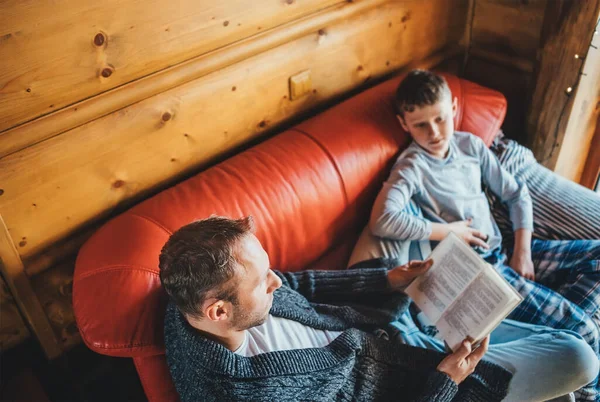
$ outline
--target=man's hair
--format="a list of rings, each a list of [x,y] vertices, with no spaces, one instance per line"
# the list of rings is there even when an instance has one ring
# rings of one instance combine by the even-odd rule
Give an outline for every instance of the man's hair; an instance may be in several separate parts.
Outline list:
[[[405,112],[413,112],[416,108],[435,104],[440,101],[446,96],[452,96],[449,87],[444,78],[434,73],[424,70],[411,70],[401,82],[396,90],[395,103],[396,113],[403,117]]]
[[[172,300],[183,314],[196,318],[202,318],[203,314],[201,308],[209,293],[218,299],[237,304],[236,285],[228,282],[235,276],[236,267],[239,263],[238,258],[238,249],[241,239],[254,231],[253,218],[250,216],[236,220],[222,217],[213,216],[209,218],[196,221],[184,226],[171,235],[163,247],[159,258],[160,278],[162,285]]]

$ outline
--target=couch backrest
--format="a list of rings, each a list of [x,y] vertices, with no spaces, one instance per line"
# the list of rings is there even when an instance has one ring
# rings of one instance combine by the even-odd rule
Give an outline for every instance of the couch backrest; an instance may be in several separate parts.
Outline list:
[[[340,269],[344,267],[356,239],[370,212],[371,205],[395,155],[410,141],[396,121],[392,106],[392,95],[401,77],[397,77],[360,94],[301,124],[227,160],[143,202],[105,224],[82,246],[76,263],[73,292],[74,311],[83,341],[93,350],[102,354],[143,358],[163,354],[163,317],[166,299],[158,277],[158,256],[163,245],[173,231],[194,220],[214,214],[233,217],[253,215],[257,226],[257,235],[270,256],[272,267],[282,270],[298,270],[308,268]],[[480,135],[489,145],[504,118],[506,103],[502,94],[452,76],[447,76],[453,94],[459,98],[459,112],[456,119],[457,128]]]

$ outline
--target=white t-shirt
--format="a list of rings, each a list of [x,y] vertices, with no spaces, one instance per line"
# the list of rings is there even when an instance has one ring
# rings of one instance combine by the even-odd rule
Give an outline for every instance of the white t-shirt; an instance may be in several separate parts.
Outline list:
[[[269,352],[296,349],[324,347],[338,337],[342,332],[336,331],[318,330],[294,321],[269,315],[267,320],[261,325],[245,331],[245,338],[242,344],[234,353],[247,357]]]

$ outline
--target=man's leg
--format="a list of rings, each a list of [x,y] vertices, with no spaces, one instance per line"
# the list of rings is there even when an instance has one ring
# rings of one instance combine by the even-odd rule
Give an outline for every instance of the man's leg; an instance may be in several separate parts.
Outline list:
[[[581,308],[591,317],[596,317],[600,308],[600,240],[574,240],[570,241],[554,240],[532,240],[532,258],[536,272],[536,280],[561,294]]]
[[[500,263],[495,267],[521,295],[525,298],[508,317],[513,320],[558,329],[570,330],[580,335],[588,344],[598,357],[600,336],[598,327],[590,317],[580,308],[566,299],[561,295],[538,283],[532,282],[522,277],[504,263]],[[598,394],[598,378],[590,384],[576,393],[578,400],[595,401]]]
[[[546,327],[522,323],[511,320],[505,320],[492,332],[489,349],[484,358],[505,368],[513,373],[506,401],[528,401],[549,400],[584,387],[595,379],[598,374],[599,362],[594,352],[580,336],[573,332],[556,330]],[[579,396],[578,400],[586,400],[595,401],[598,396],[593,387],[584,395]]]
[[[598,372],[598,361],[593,351],[579,336],[569,331],[563,331],[505,320],[492,333],[490,347],[484,358],[501,366],[513,373],[506,401],[517,401],[547,400],[567,394],[583,386],[594,379]],[[444,352],[445,348],[442,341],[421,333],[408,312],[397,321],[391,324],[390,339],[406,344]],[[595,401],[595,391],[592,386],[592,394],[588,400]]]

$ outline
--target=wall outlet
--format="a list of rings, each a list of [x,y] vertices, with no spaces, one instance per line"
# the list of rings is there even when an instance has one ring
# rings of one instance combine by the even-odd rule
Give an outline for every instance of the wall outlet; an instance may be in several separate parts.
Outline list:
[[[290,83],[289,87],[290,89],[290,99],[293,100],[297,99],[312,91],[312,84],[310,70],[305,70],[293,76],[291,76],[289,81]]]

